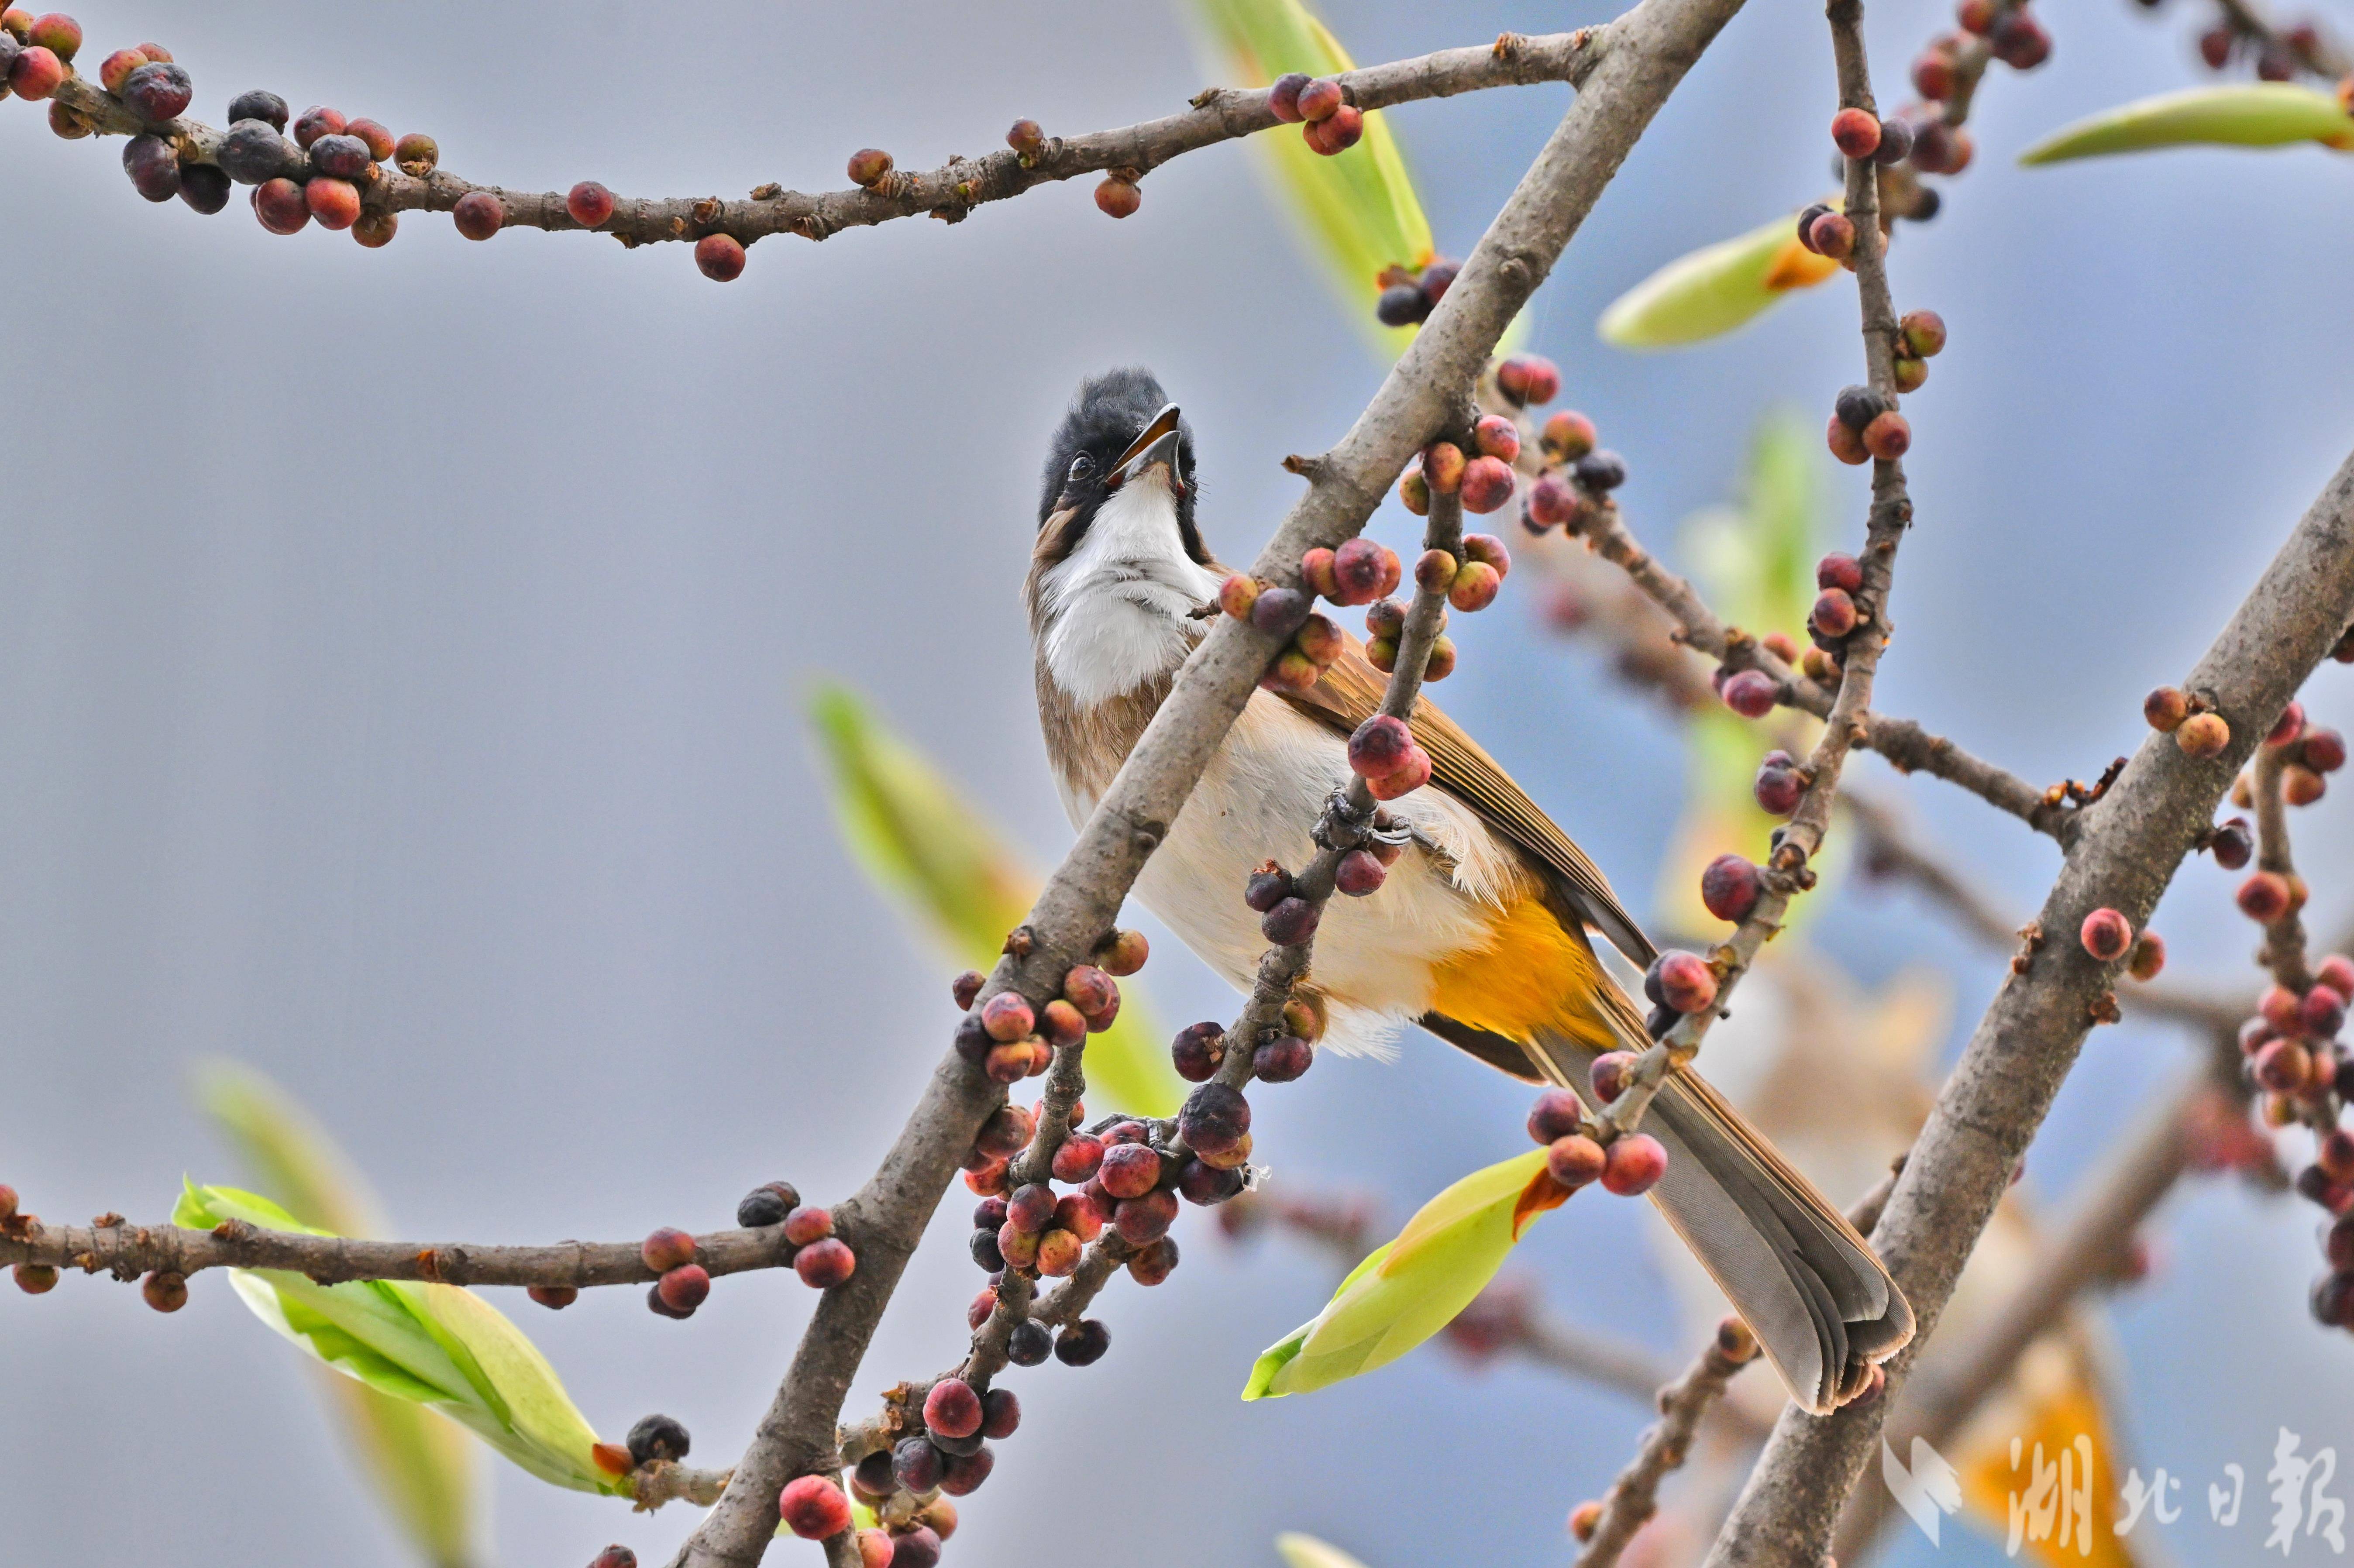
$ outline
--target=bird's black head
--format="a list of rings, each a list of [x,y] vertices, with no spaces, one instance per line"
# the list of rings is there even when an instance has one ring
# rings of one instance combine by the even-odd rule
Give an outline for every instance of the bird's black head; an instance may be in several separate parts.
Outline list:
[[[1080,544],[1103,502],[1128,483],[1165,482],[1174,500],[1176,524],[1186,555],[1204,565],[1210,560],[1195,524],[1195,456],[1193,435],[1154,376],[1140,367],[1124,367],[1084,381],[1053,440],[1044,474],[1039,516],[1041,552],[1059,560]],[[1055,524],[1051,538],[1044,533],[1050,522]]]

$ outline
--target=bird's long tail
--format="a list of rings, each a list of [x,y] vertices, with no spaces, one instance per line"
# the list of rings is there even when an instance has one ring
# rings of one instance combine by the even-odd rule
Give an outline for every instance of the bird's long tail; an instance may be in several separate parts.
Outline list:
[[[1842,1214],[1712,1087],[1688,1069],[1674,1075],[1655,1099],[1641,1125],[1668,1149],[1667,1173],[1650,1195],[1751,1329],[1794,1400],[1812,1413],[1825,1414],[1864,1390],[1872,1366],[1903,1347],[1914,1332],[1913,1310],[1881,1261]],[[1526,1053],[1544,1077],[1596,1103],[1589,1079],[1596,1044],[1566,1031],[1540,1030]],[[1632,1004],[1604,978],[1593,997],[1618,1039],[1631,1044],[1646,1038]]]

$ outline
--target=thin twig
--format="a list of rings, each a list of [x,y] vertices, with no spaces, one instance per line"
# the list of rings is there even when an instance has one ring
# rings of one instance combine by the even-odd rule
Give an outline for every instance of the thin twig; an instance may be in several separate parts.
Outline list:
[[[1734,670],[1755,669],[1776,683],[1777,701],[1828,720],[1834,694],[1788,664],[1754,635],[1723,622],[1686,579],[1669,570],[1631,535],[1615,502],[1601,501],[1583,512],[1576,526],[1598,555],[1617,566],[1677,622],[1681,641]],[[2063,843],[2072,813],[2063,790],[2041,789],[1924,728],[1915,721],[1865,711],[1859,715],[1864,733],[1851,741],[1876,752],[1901,772],[1925,772],[1956,784]]]
[[[1756,1358],[1759,1348],[1755,1335],[1738,1317],[1728,1317],[1720,1324],[1712,1341],[1675,1383],[1658,1389],[1657,1404],[1663,1418],[1646,1432],[1634,1460],[1618,1475],[1600,1503],[1600,1511],[1575,1568],[1614,1568],[1636,1534],[1657,1512],[1657,1489],[1667,1474],[1682,1467],[1700,1421],[1713,1409],[1733,1376]],[[1864,1232],[1876,1224],[1905,1159],[1900,1154],[1886,1175],[1847,1212],[1850,1223]]]
[[[0,1234],[0,1266],[29,1264],[112,1274],[124,1281],[156,1271],[186,1275],[215,1267],[273,1269],[301,1274],[323,1285],[361,1280],[418,1280],[464,1286],[586,1287],[646,1283],[661,1277],[641,1256],[641,1244],[565,1242],[544,1245],[493,1245],[376,1241],[266,1230],[235,1219],[210,1230],[132,1224],[113,1215],[88,1226],[31,1226],[27,1234]],[[790,1266],[792,1252],[780,1225],[715,1232],[695,1238],[695,1262],[715,1276]]]
[[[1805,789],[1787,826],[1777,831],[1755,906],[1709,959],[1719,980],[1715,1005],[1681,1018],[1628,1069],[1625,1089],[1603,1112],[1603,1121],[1615,1131],[1632,1130],[1670,1075],[1698,1052],[1708,1030],[1767,940],[1778,932],[1790,900],[1816,883],[1810,862],[1821,848],[1850,746],[1864,739],[1876,667],[1892,632],[1888,609],[1895,554],[1914,515],[1901,461],[1876,458],[1854,628],[1847,636],[1838,687],[1804,770]],[[1868,158],[1848,159],[1845,208],[1856,226],[1853,256],[1861,307],[1862,341],[1870,384],[1892,410],[1898,406],[1893,364],[1900,329],[1885,270],[1886,238],[1880,222],[1877,166]],[[1876,113],[1859,27],[1834,27],[1840,105]]]

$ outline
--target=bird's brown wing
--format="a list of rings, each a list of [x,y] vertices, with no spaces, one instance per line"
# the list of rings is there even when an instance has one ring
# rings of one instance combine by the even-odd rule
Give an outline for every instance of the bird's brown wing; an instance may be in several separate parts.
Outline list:
[[[1620,904],[1599,869],[1474,740],[1426,698],[1417,698],[1410,726],[1432,760],[1434,780],[1477,812],[1491,827],[1526,852],[1589,924],[1638,966],[1648,967],[1657,950]],[[1354,637],[1344,637],[1344,651],[1314,689],[1303,694],[1282,694],[1294,707],[1346,736],[1378,710],[1388,682],[1367,660]]]

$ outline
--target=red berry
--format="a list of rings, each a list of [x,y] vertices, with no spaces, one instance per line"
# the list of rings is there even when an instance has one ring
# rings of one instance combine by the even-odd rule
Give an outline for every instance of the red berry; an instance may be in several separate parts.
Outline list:
[[[421,179],[438,165],[438,143],[433,137],[418,132],[400,136],[394,149],[394,158],[404,173]]]
[[[1518,428],[1511,419],[1500,415],[1489,415],[1481,418],[1475,426],[1475,444],[1481,454],[1496,458],[1508,464],[1516,460],[1520,452],[1521,443]]]
[[[2300,746],[2300,760],[2305,767],[2319,774],[2334,773],[2345,765],[2348,754],[2344,737],[2337,730],[2322,726],[2309,726],[2304,732]]]
[[[1533,1142],[1546,1145],[1580,1131],[1585,1122],[1585,1106],[1576,1096],[1568,1090],[1556,1088],[1542,1091],[1532,1106],[1527,1120],[1527,1129]]]
[[[1402,798],[1428,783],[1433,769],[1427,752],[1416,745],[1410,749],[1405,761],[1393,772],[1368,780],[1369,790],[1376,800],[1385,801]],[[1443,679],[1452,667],[1451,646],[1443,636],[1433,648],[1425,676],[1428,680]],[[1442,663],[1442,650],[1448,655]]]
[[[1179,1213],[1179,1201],[1173,1192],[1157,1190],[1117,1203],[1111,1224],[1119,1235],[1132,1245],[1144,1246],[1163,1237]]]
[[[185,1306],[189,1296],[185,1277],[177,1272],[158,1271],[150,1274],[143,1283],[142,1295],[146,1304],[158,1312],[166,1313],[175,1312]]]
[[[1436,493],[1446,494],[1455,493],[1462,481],[1467,461],[1460,449],[1450,442],[1439,441],[1426,449],[1422,458],[1424,473],[1430,488]]]
[[[398,214],[390,211],[378,211],[364,214],[355,223],[351,231],[355,241],[366,248],[380,248],[390,243],[397,234],[398,224]],[[184,185],[184,200],[187,189]]]
[[[1144,1144],[1125,1144],[1107,1149],[1096,1177],[1107,1192],[1119,1199],[1136,1199],[1153,1190],[1161,1178],[1162,1162],[1159,1153]]]
[[[62,12],[40,15],[32,21],[26,41],[32,45],[48,48],[62,61],[69,63],[76,56],[83,41],[83,30],[77,20]]]
[[[2163,970],[2166,956],[2165,943],[2156,933],[2145,931],[2136,939],[2128,959],[2128,972],[2137,980],[2147,981],[2157,977]]]
[[[711,1276],[699,1265],[688,1264],[672,1269],[663,1274],[656,1287],[662,1301],[673,1311],[682,1314],[691,1313],[708,1297],[711,1287]]]
[[[1755,670],[1743,670],[1725,678],[1722,692],[1726,705],[1744,717],[1761,718],[1771,713],[1776,705],[1777,685],[1771,678]]]
[[[1008,1105],[1000,1107],[984,1122],[975,1140],[975,1148],[983,1154],[994,1158],[1009,1157],[1025,1148],[1035,1129],[1034,1117],[1023,1107]]]
[[[1830,129],[1832,138],[1840,152],[1850,159],[1865,159],[1872,156],[1879,147],[1881,136],[1880,122],[1875,115],[1862,109],[1848,108],[1840,111],[1832,120]]]
[[[593,181],[584,181],[572,187],[567,197],[567,210],[575,221],[587,228],[598,228],[611,217],[615,205],[611,192],[600,184]]]
[[[567,1287],[535,1286],[527,1289],[527,1297],[536,1304],[553,1310],[559,1310],[575,1303],[579,1294],[578,1288]]]
[[[1853,254],[1856,234],[1853,222],[1840,212],[1826,211],[1814,219],[1807,231],[1806,241],[1808,248],[1831,260],[1845,260]]]
[[[1879,415],[1861,431],[1862,443],[1870,455],[1882,461],[1896,461],[1909,450],[1911,436],[1909,424],[1900,413],[1892,410]]]
[[[1560,410],[1548,417],[1542,432],[1542,444],[1548,454],[1564,461],[1573,462],[1594,450],[1599,439],[1594,422],[1582,414],[1568,410]]]
[[[1100,211],[1114,218],[1124,218],[1134,214],[1140,207],[1140,192],[1135,184],[1116,176],[1105,178],[1095,189],[1094,199]]]
[[[2221,70],[2227,65],[2236,40],[2235,35],[2228,26],[2219,25],[2201,33],[2199,41],[2199,49],[2203,61],[2212,69]]]
[[[1335,867],[1335,889],[1347,896],[1366,896],[1378,890],[1386,879],[1387,868],[1376,855],[1364,849],[1355,849],[1344,855]]]
[[[705,236],[698,239],[694,249],[695,262],[703,275],[713,281],[732,282],[743,273],[747,260],[744,245],[731,235],[717,233]]]
[[[31,101],[48,99],[64,79],[65,65],[53,51],[44,47],[35,46],[21,49],[9,66],[6,85],[19,97]]]
[[[357,187],[345,180],[315,176],[305,185],[305,199],[312,215],[323,227],[331,230],[340,230],[351,228],[360,216],[361,199]]]
[[[1036,121],[1026,118],[1015,121],[1005,135],[1006,143],[1026,162],[1044,150],[1045,139],[1043,129]]]
[[[1536,481],[1530,490],[1527,500],[1528,522],[1539,529],[1572,522],[1576,515],[1578,502],[1574,490],[1556,474],[1547,473]]]
[[[2290,888],[2285,877],[2272,872],[2259,871],[2247,877],[2237,892],[2236,900],[2243,912],[2259,923],[2270,924],[2280,919],[2289,912]]]
[[[2080,928],[2080,943],[2086,953],[2100,962],[2107,963],[2125,957],[2132,946],[2134,932],[2126,916],[2115,909],[2104,906],[2094,911],[2085,917]]]
[[[879,149],[865,148],[853,154],[847,164],[847,175],[853,183],[863,187],[872,188],[885,179],[893,170],[894,163],[891,154]]]
[[[1863,444],[1860,435],[1834,415],[1827,426],[1827,442],[1831,454],[1840,461],[1852,466],[1870,461],[1871,454]]]
[[[1760,809],[1776,817],[1788,817],[1796,811],[1804,793],[1804,785],[1796,769],[1786,761],[1781,765],[1776,766],[1770,759],[1761,766],[1754,781],[1753,795]]]
[[[147,123],[157,124],[174,120],[186,110],[193,97],[193,83],[186,70],[175,64],[150,61],[135,67],[126,76],[119,92],[127,108]]]
[[[1345,104],[1345,92],[1337,81],[1329,78],[1311,80],[1299,90],[1294,99],[1294,106],[1300,119],[1310,124],[1331,119]]]
[[[1098,1235],[1107,1219],[1105,1208],[1085,1191],[1066,1195],[1057,1202],[1055,1217],[1055,1228],[1071,1233],[1083,1242],[1091,1242]]]
[[[305,111],[294,122],[293,136],[298,144],[307,150],[321,137],[343,132],[346,126],[345,119],[338,111],[323,106],[314,106]]]
[[[1953,96],[1957,85],[1955,62],[1950,55],[1933,48],[1916,58],[1912,68],[1911,79],[1921,98],[1940,102]]]
[[[1637,1058],[1631,1052],[1617,1051],[1598,1054],[1590,1066],[1590,1082],[1596,1097],[1605,1104],[1613,1103],[1623,1090],[1628,1074],[1635,1065]]]
[[[1555,1139],[1546,1148],[1546,1167],[1553,1178],[1563,1186],[1575,1189],[1590,1183],[1603,1175],[1607,1165],[1607,1153],[1604,1147],[1589,1137],[1573,1134]]]
[[[2311,1056],[2301,1044],[2293,1040],[2275,1040],[2260,1048],[2253,1062],[2254,1075],[2261,1086],[2275,1094],[2293,1094],[2302,1089],[2311,1074]]]
[[[381,162],[393,158],[398,144],[387,128],[371,120],[361,118],[347,122],[344,132],[360,140],[366,148],[371,160]]]
[[[2170,686],[2161,686],[2151,691],[2145,699],[2143,713],[2147,723],[2160,733],[2172,733],[2190,716],[2189,699],[2184,692]]]
[[[1671,950],[1659,956],[1651,967],[1651,973],[1657,976],[1659,995],[1654,999],[1681,1013],[1691,1014],[1706,1011],[1715,1001],[1719,985],[1715,974],[1705,960],[1693,953]]]
[[[1083,1182],[1097,1173],[1106,1151],[1101,1139],[1084,1134],[1073,1134],[1057,1149],[1051,1165],[1051,1172],[1055,1180],[1068,1183]]]
[[[1294,1035],[1285,1035],[1261,1044],[1253,1052],[1253,1075],[1265,1082],[1280,1083],[1294,1081],[1304,1075],[1313,1064],[1313,1048],[1308,1041]]]
[[[650,1233],[642,1244],[641,1257],[646,1267],[659,1275],[693,1262],[695,1255],[695,1238],[684,1231],[672,1227],[663,1227]]]
[[[1510,500],[1514,489],[1514,475],[1508,463],[1496,456],[1481,455],[1470,459],[1465,466],[1459,484],[1462,504],[1468,512],[1483,514],[1496,512]]]
[[[983,1026],[991,1037],[1002,1044],[1023,1039],[1036,1028],[1036,1018],[1027,1000],[1017,992],[1001,991],[983,1005],[981,1015]]]
[[[816,1206],[796,1208],[784,1222],[783,1236],[789,1244],[797,1247],[805,1246],[834,1234],[834,1227],[829,1210]]]
[[[1809,614],[1808,625],[1811,630],[1826,640],[1836,641],[1851,632],[1859,620],[1859,612],[1850,594],[1843,588],[1830,588],[1821,591]]]
[[[1636,1133],[1619,1137],[1607,1147],[1604,1169],[1600,1178],[1603,1187],[1617,1196],[1635,1196],[1648,1192],[1664,1174],[1668,1159],[1663,1146],[1649,1134]]]
[[[1278,78],[1268,90],[1268,108],[1278,120],[1284,122],[1298,123],[1304,118],[1299,105],[1299,95],[1314,79],[1303,73],[1292,72]]]
[[[2341,998],[2354,997],[2354,961],[2341,955],[2333,954],[2323,959],[2315,969],[2315,981],[2338,992]],[[4,1217],[7,1210],[0,1207],[0,1217]]]
[[[969,1383],[959,1378],[945,1378],[933,1385],[923,1403],[924,1425],[932,1433],[953,1439],[966,1438],[981,1432],[983,1416],[981,1397]]]
[[[1541,405],[1551,401],[1560,391],[1560,373],[1552,361],[1536,355],[1521,355],[1507,358],[1497,366],[1496,375],[1497,388],[1516,405]]]
[[[452,217],[458,231],[466,238],[476,241],[486,240],[497,233],[504,224],[505,216],[503,205],[498,198],[486,192],[473,191],[461,196],[453,206]]]
[[[59,1278],[58,1268],[50,1266],[26,1264],[18,1264],[13,1270],[14,1280],[20,1290],[28,1295],[44,1294],[55,1287]]]
[[[1735,924],[1746,918],[1755,906],[1762,890],[1758,868],[1745,858],[1733,854],[1720,855],[1706,867],[1702,877],[1701,893],[1703,905],[1714,916]]]
[[[2220,714],[2207,712],[2190,715],[2173,732],[2176,742],[2185,754],[2196,758],[2205,758],[2220,755],[2230,745],[2231,734],[2228,724]]]
[[[833,1536],[850,1528],[853,1514],[848,1498],[830,1478],[812,1475],[800,1477],[786,1485],[779,1497],[779,1517],[796,1536],[818,1541]]]
[[[815,1288],[827,1288],[847,1280],[854,1271],[856,1261],[852,1249],[838,1237],[830,1237],[801,1249],[794,1257],[794,1269],[804,1283]]]
[[[2346,997],[2328,987],[2317,984],[2306,993],[2299,1005],[2297,1021],[2301,1032],[2310,1038],[2326,1041],[2335,1038],[2344,1024],[2347,1010]]]

